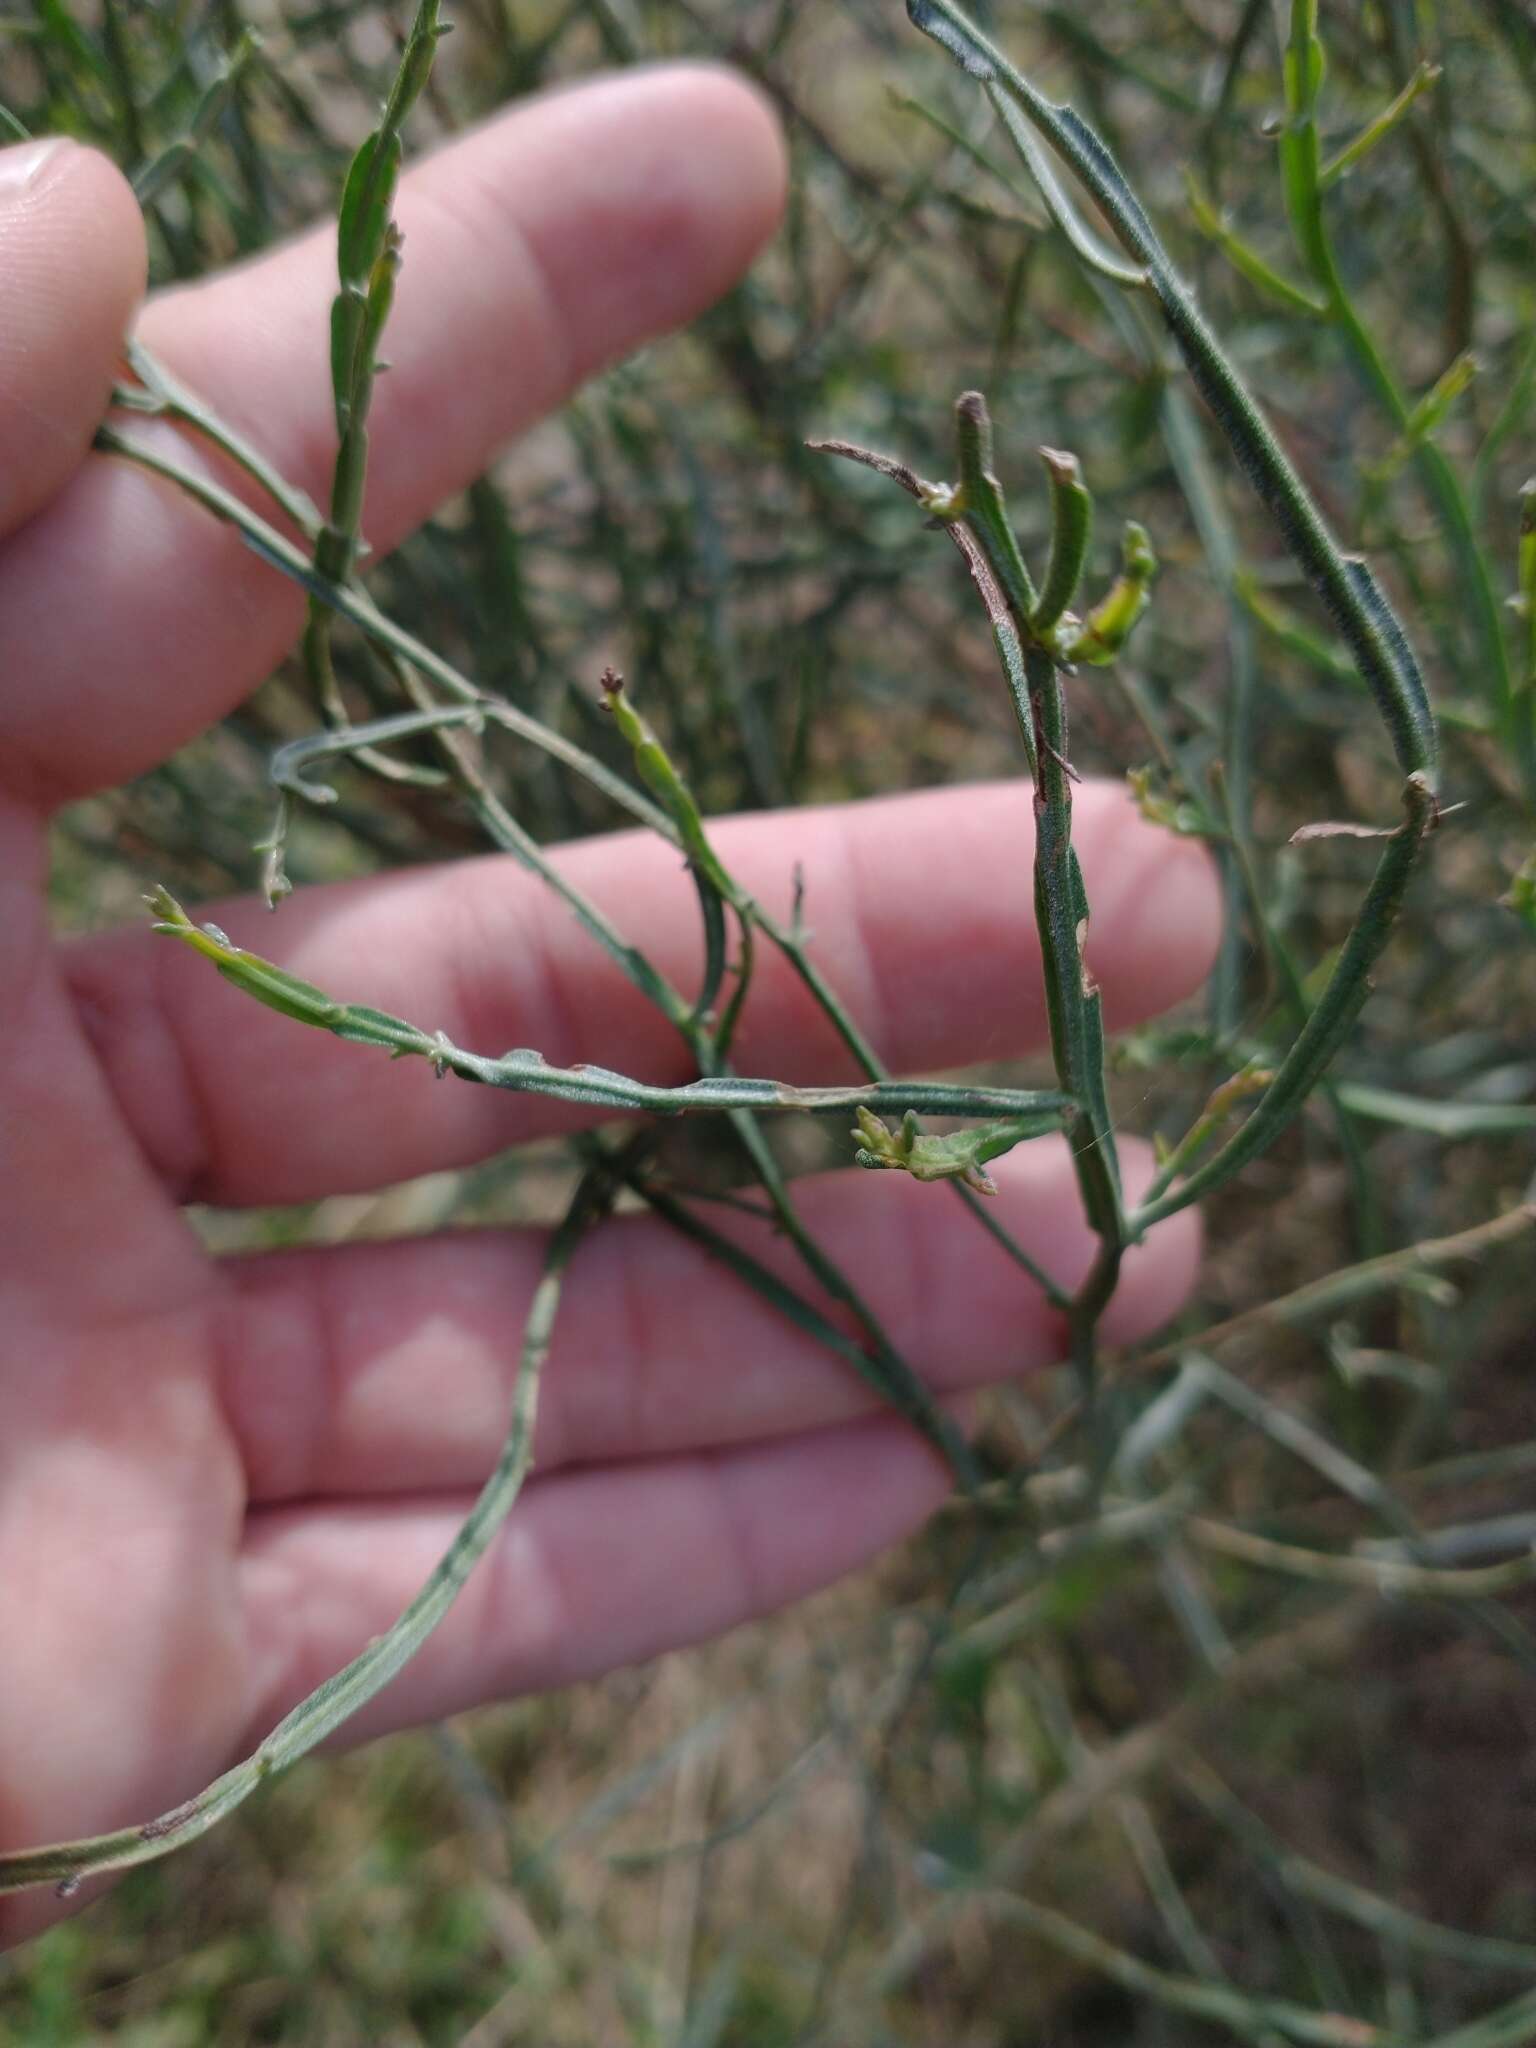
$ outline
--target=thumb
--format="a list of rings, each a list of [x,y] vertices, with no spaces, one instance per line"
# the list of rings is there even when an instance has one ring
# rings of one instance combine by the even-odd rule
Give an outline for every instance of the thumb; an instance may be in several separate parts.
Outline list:
[[[79,465],[102,415],[130,318],[144,290],[146,263],[143,221],[132,192],[120,173],[103,157],[64,138],[48,138],[0,150],[0,539],[12,532],[50,500]]]

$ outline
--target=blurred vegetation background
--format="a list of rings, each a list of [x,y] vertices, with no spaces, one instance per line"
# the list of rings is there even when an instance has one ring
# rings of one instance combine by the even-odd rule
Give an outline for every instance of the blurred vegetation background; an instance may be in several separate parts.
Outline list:
[[[1530,1232],[1437,1262],[1407,1248],[1485,1225],[1536,1192],[1536,801],[1490,714],[1498,663],[1531,689],[1531,624],[1516,608],[1521,486],[1536,462],[1536,29],[1526,0],[1325,0],[1325,150],[1343,150],[1402,94],[1411,104],[1331,188],[1327,213],[1353,316],[1381,349],[1398,407],[1344,322],[1313,310],[1276,172],[1286,0],[1103,0],[1092,9],[998,0],[976,16],[1109,139],[1338,531],[1366,548],[1414,626],[1447,727],[1446,819],[1353,1044],[1300,1126],[1216,1207],[1202,1294],[1171,1343],[1124,1366],[1112,1393],[1121,1446],[1105,1503],[1087,1515],[1064,1377],[1013,1388],[988,1407],[989,1514],[952,1511],[878,1571],[711,1649],[296,1771],[219,1833],[0,1966],[0,2042],[585,2044],[1005,2048],[1240,2041],[1487,2048],[1536,2040],[1536,1615],[1522,1562],[1536,1542],[1536,1257]],[[1227,841],[1231,933],[1206,1002],[1119,1047],[1119,1108],[1129,1126],[1173,1138],[1236,1065],[1284,1046],[1361,893],[1374,854],[1346,838],[1287,845],[1309,821],[1395,822],[1398,781],[1369,703],[1182,382],[1121,298],[1081,269],[964,79],[883,0],[460,0],[414,136],[418,147],[525,94],[611,66],[698,53],[741,65],[780,107],[795,155],[791,212],[771,255],[698,327],[607,376],[371,575],[386,606],[471,673],[623,766],[592,686],[606,660],[625,668],[710,811],[1016,773],[1010,709],[956,558],[880,482],[805,452],[810,435],[845,434],[947,475],[954,395],[984,388],[1027,546],[1045,535],[1034,447],[1075,449],[1099,502],[1098,585],[1124,515],[1147,524],[1165,566],[1131,661],[1073,688],[1077,767],[1146,776],[1144,802]],[[19,124],[98,139],[139,176],[162,283],[247,255],[326,211],[393,70],[404,8],[294,0],[33,0],[0,16],[0,101]],[[151,879],[196,899],[254,886],[270,750],[316,724],[295,671],[162,771],[71,811],[57,836],[58,916],[74,926],[134,917]],[[229,1248],[556,1213],[569,1166],[548,1148],[384,1195],[203,1224]],[[299,883],[469,849],[473,824],[424,793],[347,774],[337,808],[295,821],[288,866]],[[609,828],[601,803],[533,755],[507,760],[503,795],[543,839]],[[1254,1312],[1337,1269],[1397,1254],[1389,1282],[1337,1286],[1283,1314]],[[387,679],[343,641],[354,710],[391,708]],[[707,1137],[668,1153],[678,1179],[719,1176]]]

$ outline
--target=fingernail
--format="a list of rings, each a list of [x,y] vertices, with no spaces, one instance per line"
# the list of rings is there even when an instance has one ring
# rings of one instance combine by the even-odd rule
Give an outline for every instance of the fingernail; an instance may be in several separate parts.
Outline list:
[[[70,145],[66,137],[48,137],[22,144],[0,151],[0,203],[11,203],[34,183],[46,166]]]

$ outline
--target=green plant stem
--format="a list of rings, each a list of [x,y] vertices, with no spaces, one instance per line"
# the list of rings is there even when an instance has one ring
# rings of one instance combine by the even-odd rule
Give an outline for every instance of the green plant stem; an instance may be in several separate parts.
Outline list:
[[[1072,805],[1065,703],[1060,672],[1050,651],[1032,645],[1024,656],[1038,728],[1038,765],[1035,799],[1035,903],[1054,1062],[1063,1090],[1078,1105],[1066,1132],[1087,1220],[1099,1240],[1095,1258],[1068,1311],[1071,1361],[1083,1396],[1092,1412],[1097,1384],[1097,1324],[1116,1287],[1127,1241],[1114,1136],[1105,1090],[1101,1001],[1082,954],[1089,909],[1077,855],[1071,844]]]
[[[1306,2007],[1283,1999],[1247,1993],[1234,1986],[1166,1972],[1117,1947],[1088,1928],[1047,1906],[1012,1894],[985,1889],[971,1894],[993,1920],[1042,1940],[1148,2003],[1229,2029],[1243,2039],[1256,2042],[1275,2033],[1306,2048],[1400,2048],[1400,2039],[1359,2019]]]
[[[233,946],[215,927],[197,926],[163,890],[154,897],[158,931],[188,943],[245,993],[286,1015],[347,1040],[387,1051],[393,1057],[422,1056],[438,1071],[483,1084],[613,1111],[667,1115],[745,1109],[773,1109],[845,1113],[869,1104],[892,1115],[911,1110],[932,1115],[1038,1119],[1042,1130],[1059,1128],[1071,1105],[1066,1097],[1051,1092],[981,1089],[941,1083],[869,1082],[838,1088],[799,1088],[783,1082],[718,1074],[675,1087],[646,1084],[597,1065],[556,1068],[534,1049],[518,1048],[496,1059],[457,1048],[446,1037],[379,1010],[341,1002],[247,950]]]
[[[889,1072],[811,957],[798,930],[772,917],[754,900],[751,907],[754,920],[791,964],[867,1078],[877,1082],[891,1078]],[[1033,1280],[1052,1307],[1064,1311],[1072,1298],[996,1219],[987,1201],[961,1182],[953,1183],[954,1194],[1001,1248]]]
[[[142,208],[150,208],[167,186],[175,182],[194,160],[200,148],[217,124],[249,63],[261,47],[259,36],[247,28],[219,64],[214,79],[200,98],[185,132],[169,143],[135,172],[132,185]],[[104,9],[104,25],[115,16],[113,7]]]
[[[337,230],[338,291],[332,303],[330,361],[337,442],[328,515],[314,542],[314,568],[328,582],[346,584],[363,546],[361,520],[369,456],[368,418],[379,362],[379,346],[392,306],[401,257],[401,238],[391,214],[403,151],[402,126],[428,80],[438,40],[445,31],[439,19],[440,0],[420,0],[378,128],[367,137],[352,160],[342,197]],[[304,668],[325,716],[338,728],[348,721],[331,651],[332,610],[312,591],[301,645]]]
[[[1319,1551],[1283,1543],[1207,1518],[1189,1515],[1181,1527],[1197,1546],[1237,1561],[1298,1578],[1368,1588],[1385,1597],[1481,1600],[1517,1590],[1536,1581],[1536,1553],[1529,1553],[1491,1566],[1459,1568],[1432,1567],[1389,1559]]]
[[[1300,478],[1214,337],[1109,151],[1073,109],[1050,102],[977,30],[953,0],[908,0],[908,11],[916,27],[931,35],[998,98],[1011,100],[1080,177],[1122,243],[1145,270],[1180,355],[1230,444],[1245,474],[1276,521],[1284,540],[1348,645],[1377,702],[1404,771],[1434,778],[1438,751],[1434,724],[1418,666],[1400,624],[1363,566],[1346,558]]]
[[[232,526],[251,551],[463,704],[469,704],[519,738],[541,749],[581,776],[639,822],[675,841],[674,829],[664,813],[597,758],[509,702],[483,692],[436,652],[381,612],[362,590],[330,581],[315,570],[308,556],[235,496],[216,483],[125,437],[109,424],[98,427],[94,443],[99,450],[126,458],[178,487],[216,517]]]
[[[858,1340],[846,1334],[769,1269],[726,1236],[710,1227],[674,1192],[647,1175],[642,1166],[624,1174],[625,1182],[669,1225],[707,1250],[720,1264],[758,1292],[769,1304],[862,1374],[868,1359]]]
[[[544,1267],[526,1318],[507,1434],[498,1461],[459,1531],[431,1575],[393,1627],[289,1712],[246,1759],[187,1801],[156,1819],[102,1836],[0,1855],[0,1895],[50,1883],[72,1892],[85,1876],[124,1869],[160,1858],[205,1833],[246,1800],[263,1781],[299,1760],[339,1727],[393,1678],[441,1621],[510,1511],[530,1468],[540,1374],[548,1352],[566,1271],[587,1230],[610,1209],[617,1183],[613,1166],[606,1160],[585,1174],[546,1252]]]
[[[1147,216],[1102,142],[1071,108],[1048,102],[950,0],[907,0],[909,16],[986,86],[995,104],[1009,99],[1068,163],[1092,195],[1124,246],[1144,267],[1174,342],[1245,473],[1276,521],[1289,549],[1330,613],[1374,695],[1407,778],[1404,825],[1393,837],[1326,990],[1266,1094],[1237,1134],[1185,1182],[1139,1210],[1126,1227],[1131,1238],[1216,1187],[1258,1155],[1290,1122],[1327,1066],[1367,997],[1369,972],[1386,943],[1420,845],[1434,818],[1438,739],[1422,675],[1405,632],[1364,561],[1345,555],[1169,260]]]
[[[171,419],[202,436],[241,469],[271,500],[312,544],[323,527],[323,518],[310,496],[283,478],[249,440],[240,435],[183,384],[135,337],[125,344],[124,359],[138,384],[114,388],[113,405],[127,410]]]
[[[1063,1092],[1078,1105],[1067,1132],[1086,1211],[1102,1245],[1087,1280],[1075,1296],[1055,1295],[1073,1331],[1073,1354],[1085,1392],[1093,1386],[1096,1322],[1113,1291],[1126,1241],[1112,1126],[1104,1093],[1102,1028],[1098,993],[1085,971],[1080,948],[1089,912],[1077,857],[1071,845],[1071,777],[1065,704],[1055,655],[1035,637],[1033,617],[1040,602],[1021,552],[994,472],[990,419],[980,393],[964,393],[956,407],[960,484],[955,491],[924,481],[906,464],[850,443],[830,440],[811,444],[884,474],[937,515],[961,553],[986,610],[1035,786],[1035,900],[1053,1048]],[[1075,530],[1056,551],[1080,564],[1087,526],[1080,478],[1052,470],[1058,506]]]
[[[1078,859],[1071,842],[1072,804],[1065,702],[1059,670],[1049,652],[1034,646],[1025,653],[1025,664],[1037,721],[1039,770],[1035,800],[1035,899],[1054,1061],[1064,1094],[1077,1105],[1069,1135],[1089,1222],[1102,1239],[1115,1240],[1120,1236],[1120,1189],[1113,1128],[1104,1096],[1101,998],[1082,957],[1089,912]]]
[[[1234,1795],[1208,1763],[1191,1753],[1180,1766],[1179,1779],[1195,1800],[1258,1858],[1267,1863],[1280,1883],[1382,1938],[1400,1942],[1414,1950],[1487,1969],[1528,1972],[1536,1968],[1536,1945],[1469,1933],[1428,1920],[1298,1854]]]
[[[1435,799],[1423,778],[1411,776],[1404,789],[1405,822],[1389,840],[1369,890],[1323,992],[1270,1085],[1238,1132],[1186,1180],[1134,1211],[1127,1226],[1133,1242],[1156,1223],[1225,1183],[1272,1143],[1300,1111],[1348,1033],[1371,991],[1370,973],[1390,938],[1419,849],[1437,814]]]
[[[1230,226],[1190,172],[1187,177],[1187,188],[1192,216],[1201,233],[1210,239],[1239,273],[1290,312],[1310,318],[1320,318],[1329,311],[1325,302],[1311,295],[1277,271]]]
[[[1177,1362],[1193,1343],[1210,1350],[1237,1336],[1272,1326],[1290,1326],[1337,1313],[1386,1293],[1413,1286],[1447,1266],[1481,1258],[1536,1231],[1536,1203],[1525,1203],[1464,1231],[1443,1238],[1429,1240],[1346,1267],[1188,1336],[1130,1357],[1117,1369],[1138,1375],[1160,1371]]]
[[[780,1170],[758,1127],[751,1107],[727,1108],[732,1127],[763,1184],[776,1219],[817,1281],[856,1316],[866,1339],[854,1352],[855,1367],[898,1412],[906,1416],[946,1459],[958,1483],[969,1493],[976,1488],[977,1467],[962,1434],[934,1401],[923,1382],[895,1349],[872,1311],[839,1268],[813,1241],[795,1210]],[[726,1080],[719,1042],[705,1021],[636,949],[625,944],[596,907],[549,863],[543,852],[487,788],[477,771],[465,769],[465,787],[493,842],[512,853],[555,890],[640,989],[654,1000],[682,1036],[706,1080]]]
[[[1328,317],[1345,340],[1365,386],[1400,433],[1436,509],[1476,631],[1495,713],[1516,761],[1528,796],[1536,802],[1536,696],[1515,689],[1498,597],[1485,551],[1478,545],[1467,495],[1450,461],[1430,435],[1413,433],[1415,408],[1402,391],[1375,340],[1355,306],[1337,263],[1322,201],[1333,171],[1322,168],[1315,107],[1324,69],[1323,48],[1317,33],[1318,0],[1292,0],[1285,66],[1287,117],[1281,141],[1284,192],[1297,246],[1323,298]]]
[[[465,705],[551,755],[592,784],[638,822],[679,845],[676,829],[668,814],[590,754],[514,706],[481,691],[427,645],[386,617],[362,591],[321,578],[306,555],[224,488],[103,426],[96,435],[97,448],[128,458],[181,489],[233,529],[256,556],[301,585]],[[626,973],[687,1037],[692,1017],[691,1006],[576,892],[482,782],[470,797],[492,839],[553,888]],[[860,1064],[877,1076],[883,1071],[842,1004],[810,962],[802,939],[748,898],[751,916],[784,952]],[[1056,1306],[1064,1299],[1060,1289],[967,1188],[956,1193]],[[946,1438],[954,1433],[940,1414],[933,1429]],[[902,1397],[911,1405],[911,1387]]]
[[[1320,168],[1319,179],[1321,187],[1326,190],[1358,163],[1399,125],[1420,95],[1439,81],[1440,69],[1427,61],[1421,61],[1394,99],[1347,145]]]
[[[1091,270],[1114,283],[1132,289],[1142,288],[1149,282],[1145,272],[1134,265],[1125,264],[1084,225],[1068,195],[1056,177],[1049,160],[1007,99],[993,96],[993,106],[1029,170],[1052,217],[1075,254]]]

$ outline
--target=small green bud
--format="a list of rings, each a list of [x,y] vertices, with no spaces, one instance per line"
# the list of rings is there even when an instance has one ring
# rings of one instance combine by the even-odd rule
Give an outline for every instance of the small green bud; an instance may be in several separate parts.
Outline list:
[[[1536,632],[1536,477],[1523,484],[1520,492],[1521,508],[1517,562],[1519,597],[1514,601],[1522,616],[1529,620]]]
[[[1150,765],[1128,770],[1126,779],[1140,815],[1149,822],[1181,836],[1213,837],[1213,825],[1200,807],[1186,799],[1174,796],[1157,787],[1155,770]]]
[[[1092,529],[1093,499],[1084,484],[1078,459],[1071,453],[1043,446],[1039,452],[1049,477],[1052,528],[1049,559],[1043,588],[1031,615],[1031,626],[1042,638],[1064,617],[1080,582]]]
[[[978,391],[966,391],[956,402],[956,429],[961,488],[976,497],[978,488],[991,476],[993,465],[993,435],[990,417],[984,396]]]
[[[676,827],[688,859],[727,902],[736,900],[736,889],[711,848],[695,797],[647,720],[637,711],[626,691],[623,676],[609,666],[600,679],[603,707],[612,715],[622,736],[631,747],[637,772],[662,805]]]
[[[177,938],[210,960],[222,975],[262,1004],[294,1019],[356,1042],[382,1047],[397,1055],[429,1051],[430,1043],[414,1026],[392,1015],[363,1006],[343,1004],[316,987],[262,957],[237,946],[214,924],[197,925],[163,886],[144,898],[156,913],[155,932]]]
[[[1150,588],[1158,566],[1146,529],[1134,521],[1128,521],[1122,539],[1122,571],[1106,596],[1069,637],[1063,636],[1059,651],[1065,662],[1095,666],[1107,665],[1119,655],[1150,602]]]
[[[985,1170],[985,1163],[1012,1149],[1018,1142],[1062,1128],[1060,1111],[997,1120],[945,1135],[922,1134],[914,1112],[908,1111],[894,1133],[865,1106],[856,1109],[857,1125],[851,1135],[862,1142],[855,1154],[856,1163],[864,1168],[902,1170],[921,1182],[956,1179],[977,1193],[994,1195],[997,1186]]]
[[[963,485],[940,483],[926,487],[920,494],[919,502],[927,513],[946,524],[962,518],[967,510],[967,497]]]
[[[1532,936],[1536,938],[1536,848],[1533,849],[1513,879],[1509,890],[1501,900],[1525,925]]]

